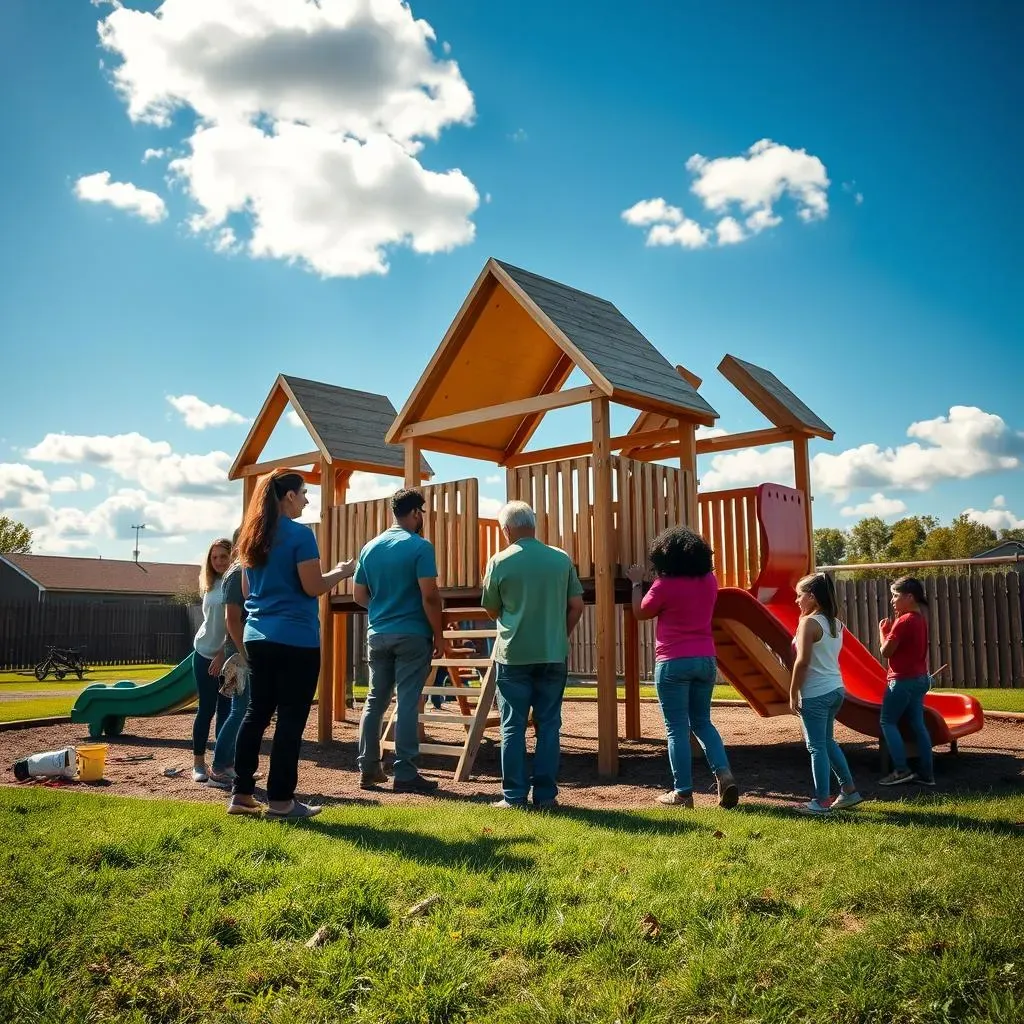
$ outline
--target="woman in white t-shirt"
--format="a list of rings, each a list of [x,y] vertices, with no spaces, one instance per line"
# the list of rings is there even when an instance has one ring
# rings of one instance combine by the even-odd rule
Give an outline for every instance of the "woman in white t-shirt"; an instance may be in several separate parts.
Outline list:
[[[800,718],[807,748],[810,754],[815,797],[799,809],[803,813],[826,816],[833,810],[851,808],[862,802],[844,754],[833,735],[835,718],[846,696],[838,662],[846,628],[838,618],[838,601],[833,580],[823,572],[802,578],[797,585],[797,604],[801,614],[794,643],[795,655],[790,688],[790,707]],[[830,802],[831,772],[836,773],[841,785],[841,793]]]

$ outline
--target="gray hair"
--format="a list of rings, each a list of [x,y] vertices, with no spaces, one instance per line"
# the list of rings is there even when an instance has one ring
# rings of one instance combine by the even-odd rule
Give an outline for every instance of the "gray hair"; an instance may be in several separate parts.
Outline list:
[[[529,504],[523,501],[514,500],[507,503],[498,511],[497,516],[499,524],[503,529],[508,530],[527,528],[536,529],[536,519],[535,512]]]

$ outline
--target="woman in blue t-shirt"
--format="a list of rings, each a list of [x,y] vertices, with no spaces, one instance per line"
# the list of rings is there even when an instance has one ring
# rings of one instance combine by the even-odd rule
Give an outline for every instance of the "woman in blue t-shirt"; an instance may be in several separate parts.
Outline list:
[[[321,810],[295,800],[300,746],[318,680],[320,664],[320,636],[318,598],[355,572],[355,560],[339,563],[330,573],[322,574],[316,537],[310,527],[295,522],[309,502],[302,476],[284,468],[260,479],[242,524],[237,551],[243,572],[246,618],[242,637],[249,669],[250,704],[237,737],[235,768],[229,814],[261,814],[265,808],[253,796],[261,743],[272,717],[277,714],[267,782],[268,816],[278,818],[306,818]]]

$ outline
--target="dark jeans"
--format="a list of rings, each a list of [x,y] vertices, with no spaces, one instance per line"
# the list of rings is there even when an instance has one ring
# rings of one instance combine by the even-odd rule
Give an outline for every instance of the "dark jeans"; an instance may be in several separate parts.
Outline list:
[[[900,720],[905,716],[917,743],[919,774],[930,779],[933,775],[933,760],[932,741],[924,718],[924,699],[932,682],[928,675],[889,680],[882,702],[880,720],[881,729],[895,769],[902,771],[908,770],[906,747],[899,728]]]
[[[561,662],[511,666],[499,663],[496,667],[496,684],[502,736],[501,751],[502,786],[505,800],[511,804],[526,804],[531,787],[535,805],[555,800],[558,792],[557,779],[560,757],[561,708],[567,680],[567,663]],[[526,729],[531,710],[536,728],[536,740],[532,773],[527,772]]]
[[[215,739],[231,711],[231,699],[219,694],[220,677],[211,676],[208,671],[212,661],[197,652],[193,652],[193,672],[198,695],[198,708],[194,719],[192,736],[194,757],[204,757],[209,740],[210,726],[216,715]]]
[[[298,647],[264,640],[245,643],[245,655],[250,667],[250,702],[238,734],[235,759],[236,778],[233,785],[233,794],[252,795],[255,789],[254,775],[257,769],[263,736],[275,712],[277,719],[271,750],[267,789],[268,800],[285,802],[294,798],[298,774],[298,763],[302,737],[316,690],[320,666],[320,647]]]

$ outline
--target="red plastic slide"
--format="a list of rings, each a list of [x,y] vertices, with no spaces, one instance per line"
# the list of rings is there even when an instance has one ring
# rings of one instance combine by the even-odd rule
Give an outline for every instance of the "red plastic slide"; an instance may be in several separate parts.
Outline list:
[[[732,587],[720,590],[714,618],[714,630],[720,670],[762,717],[788,713],[788,683],[793,656],[792,642],[800,615],[795,603],[795,585],[809,563],[806,521],[801,492],[780,485],[764,484],[758,490],[757,510],[760,524],[762,569],[750,592]],[[837,719],[848,728],[879,739],[881,702],[887,685],[885,669],[848,630],[839,660],[847,696]],[[959,738],[981,730],[985,721],[980,703],[968,695],[931,693],[925,697],[925,719],[934,745],[955,743]],[[909,730],[901,725],[901,731],[910,738]]]

